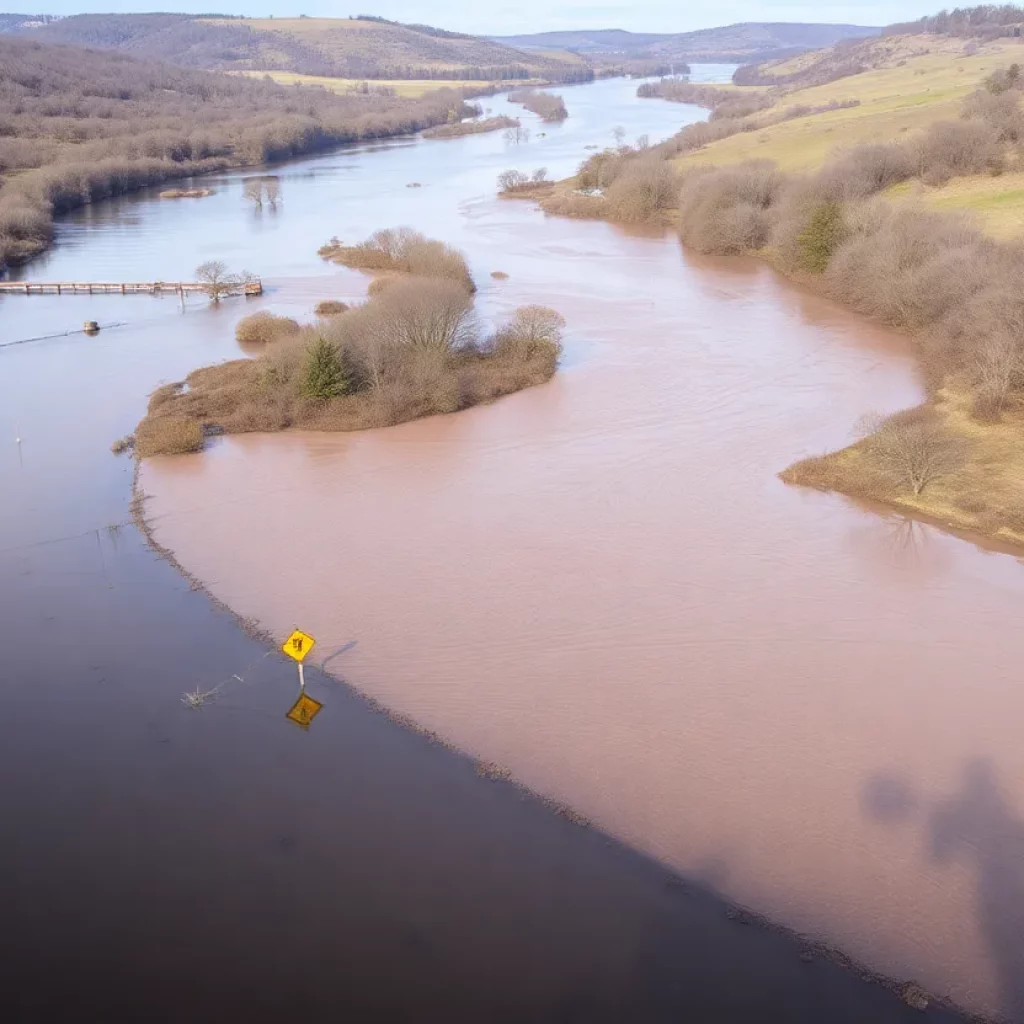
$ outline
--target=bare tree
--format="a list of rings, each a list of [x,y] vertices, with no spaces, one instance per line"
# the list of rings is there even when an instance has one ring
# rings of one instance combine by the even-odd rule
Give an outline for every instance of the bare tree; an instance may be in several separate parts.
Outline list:
[[[619,125],[612,129],[612,135],[617,148],[621,149],[623,147],[626,136],[626,130],[623,126]]]
[[[642,134],[636,138],[635,149],[642,151],[648,149],[650,146],[650,138],[648,134]]]
[[[378,313],[381,319],[380,330],[382,339],[392,344],[438,355],[446,355],[474,343],[478,332],[472,309],[472,298],[459,283],[442,279],[411,278],[394,283],[377,300]]]
[[[498,181],[499,189],[503,192],[514,192],[522,188],[529,183],[529,179],[527,175],[517,170],[509,169],[501,173],[498,177]]]
[[[950,433],[939,417],[930,409],[920,407],[897,413],[888,417],[872,416],[862,421],[862,428],[871,431],[862,442],[865,451],[872,463],[898,487],[908,489],[917,497],[930,485],[961,470],[969,458],[970,451],[966,439]]]
[[[971,375],[975,389],[974,413],[982,418],[998,419],[1013,396],[1024,387],[1024,343],[1007,333],[989,334],[971,352]]]
[[[538,185],[548,183],[548,171],[546,167],[542,167],[535,170],[532,176],[531,182]]]
[[[279,178],[275,176],[264,178],[264,193],[268,202],[275,209],[280,198]]]
[[[214,260],[204,262],[197,267],[195,272],[198,281],[203,284],[207,293],[213,302],[219,302],[222,297],[238,286],[239,282],[235,276],[229,274],[226,266],[222,261]]]

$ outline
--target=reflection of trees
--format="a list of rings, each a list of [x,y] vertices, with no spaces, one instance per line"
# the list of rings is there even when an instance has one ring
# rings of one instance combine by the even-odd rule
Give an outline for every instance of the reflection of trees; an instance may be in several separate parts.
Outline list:
[[[265,202],[275,211],[280,198],[280,185],[278,176],[265,176],[245,179],[243,186],[243,198],[248,202],[252,203],[255,209],[262,210]]]
[[[886,535],[890,548],[894,554],[905,556],[912,560],[918,560],[928,543],[928,536],[927,529],[923,523],[904,516],[888,516],[885,520]]]

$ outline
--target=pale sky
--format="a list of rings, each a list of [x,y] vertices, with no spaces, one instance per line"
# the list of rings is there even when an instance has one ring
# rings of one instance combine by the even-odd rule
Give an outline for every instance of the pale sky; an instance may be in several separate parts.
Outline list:
[[[713,5],[683,5],[677,0],[597,0],[486,0],[476,3],[453,3],[447,0],[347,0],[344,5],[334,0],[182,0],[165,0],[156,4],[138,0],[6,0],[10,8],[21,13],[68,14],[90,12],[134,12],[153,9],[196,13],[214,11],[227,14],[293,16],[302,13],[312,16],[341,17],[364,12],[406,22],[418,22],[476,34],[510,34],[576,28],[621,28],[634,31],[679,32],[746,21],[804,22],[837,22],[864,25],[883,25],[931,14],[943,7],[941,0],[902,0],[886,3],[875,0],[849,0],[833,3],[804,0],[729,0]]]

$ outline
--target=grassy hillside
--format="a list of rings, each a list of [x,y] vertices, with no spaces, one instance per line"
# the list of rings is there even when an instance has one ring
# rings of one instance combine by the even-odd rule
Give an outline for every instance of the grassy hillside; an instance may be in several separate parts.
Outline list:
[[[48,24],[11,23],[8,29],[45,41],[119,50],[138,57],[161,60],[187,67],[234,71],[278,71],[353,79],[412,79],[481,80],[542,78],[563,81],[589,78],[591,73],[586,61],[576,54],[552,52],[528,54],[497,42],[423,26],[409,26],[374,18],[342,19],[309,18],[251,19],[165,14],[89,15],[70,16]]]
[[[594,57],[614,56],[665,61],[744,62],[763,60],[804,50],[829,46],[841,40],[877,35],[881,29],[861,26],[834,24],[742,23],[728,26],[677,34],[633,33],[621,30],[571,31],[505,37],[498,40],[509,45],[531,50],[551,48],[568,49]]]
[[[844,62],[852,51],[867,70],[820,85],[783,86],[774,108],[749,119],[753,127],[677,158],[678,166],[734,164],[753,159],[771,160],[784,170],[806,171],[819,168],[838,148],[905,137],[938,121],[959,119],[963,98],[974,92],[993,71],[1017,61],[1024,63],[1024,46],[1019,39],[1002,39],[972,44],[953,37],[900,35],[859,44],[857,50],[838,53]],[[989,234],[1004,237],[1024,226],[1024,172],[1011,167],[1006,174],[957,178],[938,187],[917,182],[894,189],[892,194],[917,196],[926,206],[945,210],[959,208],[973,210]],[[798,73],[820,72],[838,59],[833,49],[761,67],[764,77],[784,82]],[[779,109],[805,106],[813,108],[858,100],[859,106],[830,110],[771,124]],[[762,86],[733,88],[736,94],[771,91]]]

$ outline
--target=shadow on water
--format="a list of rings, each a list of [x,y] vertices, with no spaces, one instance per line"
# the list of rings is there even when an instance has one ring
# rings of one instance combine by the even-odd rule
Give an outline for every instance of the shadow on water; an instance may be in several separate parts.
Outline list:
[[[921,818],[926,840],[925,856],[933,863],[947,865],[958,861],[969,865],[975,877],[977,915],[980,930],[988,946],[1003,1015],[1011,1021],[1024,1021],[1024,823],[1009,805],[990,761],[979,757],[965,763],[958,789],[953,795],[927,803],[905,780],[893,775],[879,775],[868,781],[863,792],[863,807],[870,817],[892,827]]]
[[[325,709],[305,732],[283,718],[298,689],[294,666],[255,640],[150,550],[133,527],[8,552],[0,563],[4,714],[0,722],[0,807],[6,837],[0,847],[0,1020],[27,1024],[81,1020],[170,1022],[302,1020],[547,1022],[694,1021],[886,1022],[957,1019],[938,1007],[919,1015],[890,990],[725,904],[712,889],[727,876],[729,851],[724,848],[686,881],[607,836],[570,820],[510,783],[481,778],[472,761],[396,724],[316,668],[307,670],[307,687]],[[221,697],[197,711],[182,706],[182,692],[207,688],[229,679]],[[352,640],[324,655],[336,671],[356,644]]]

